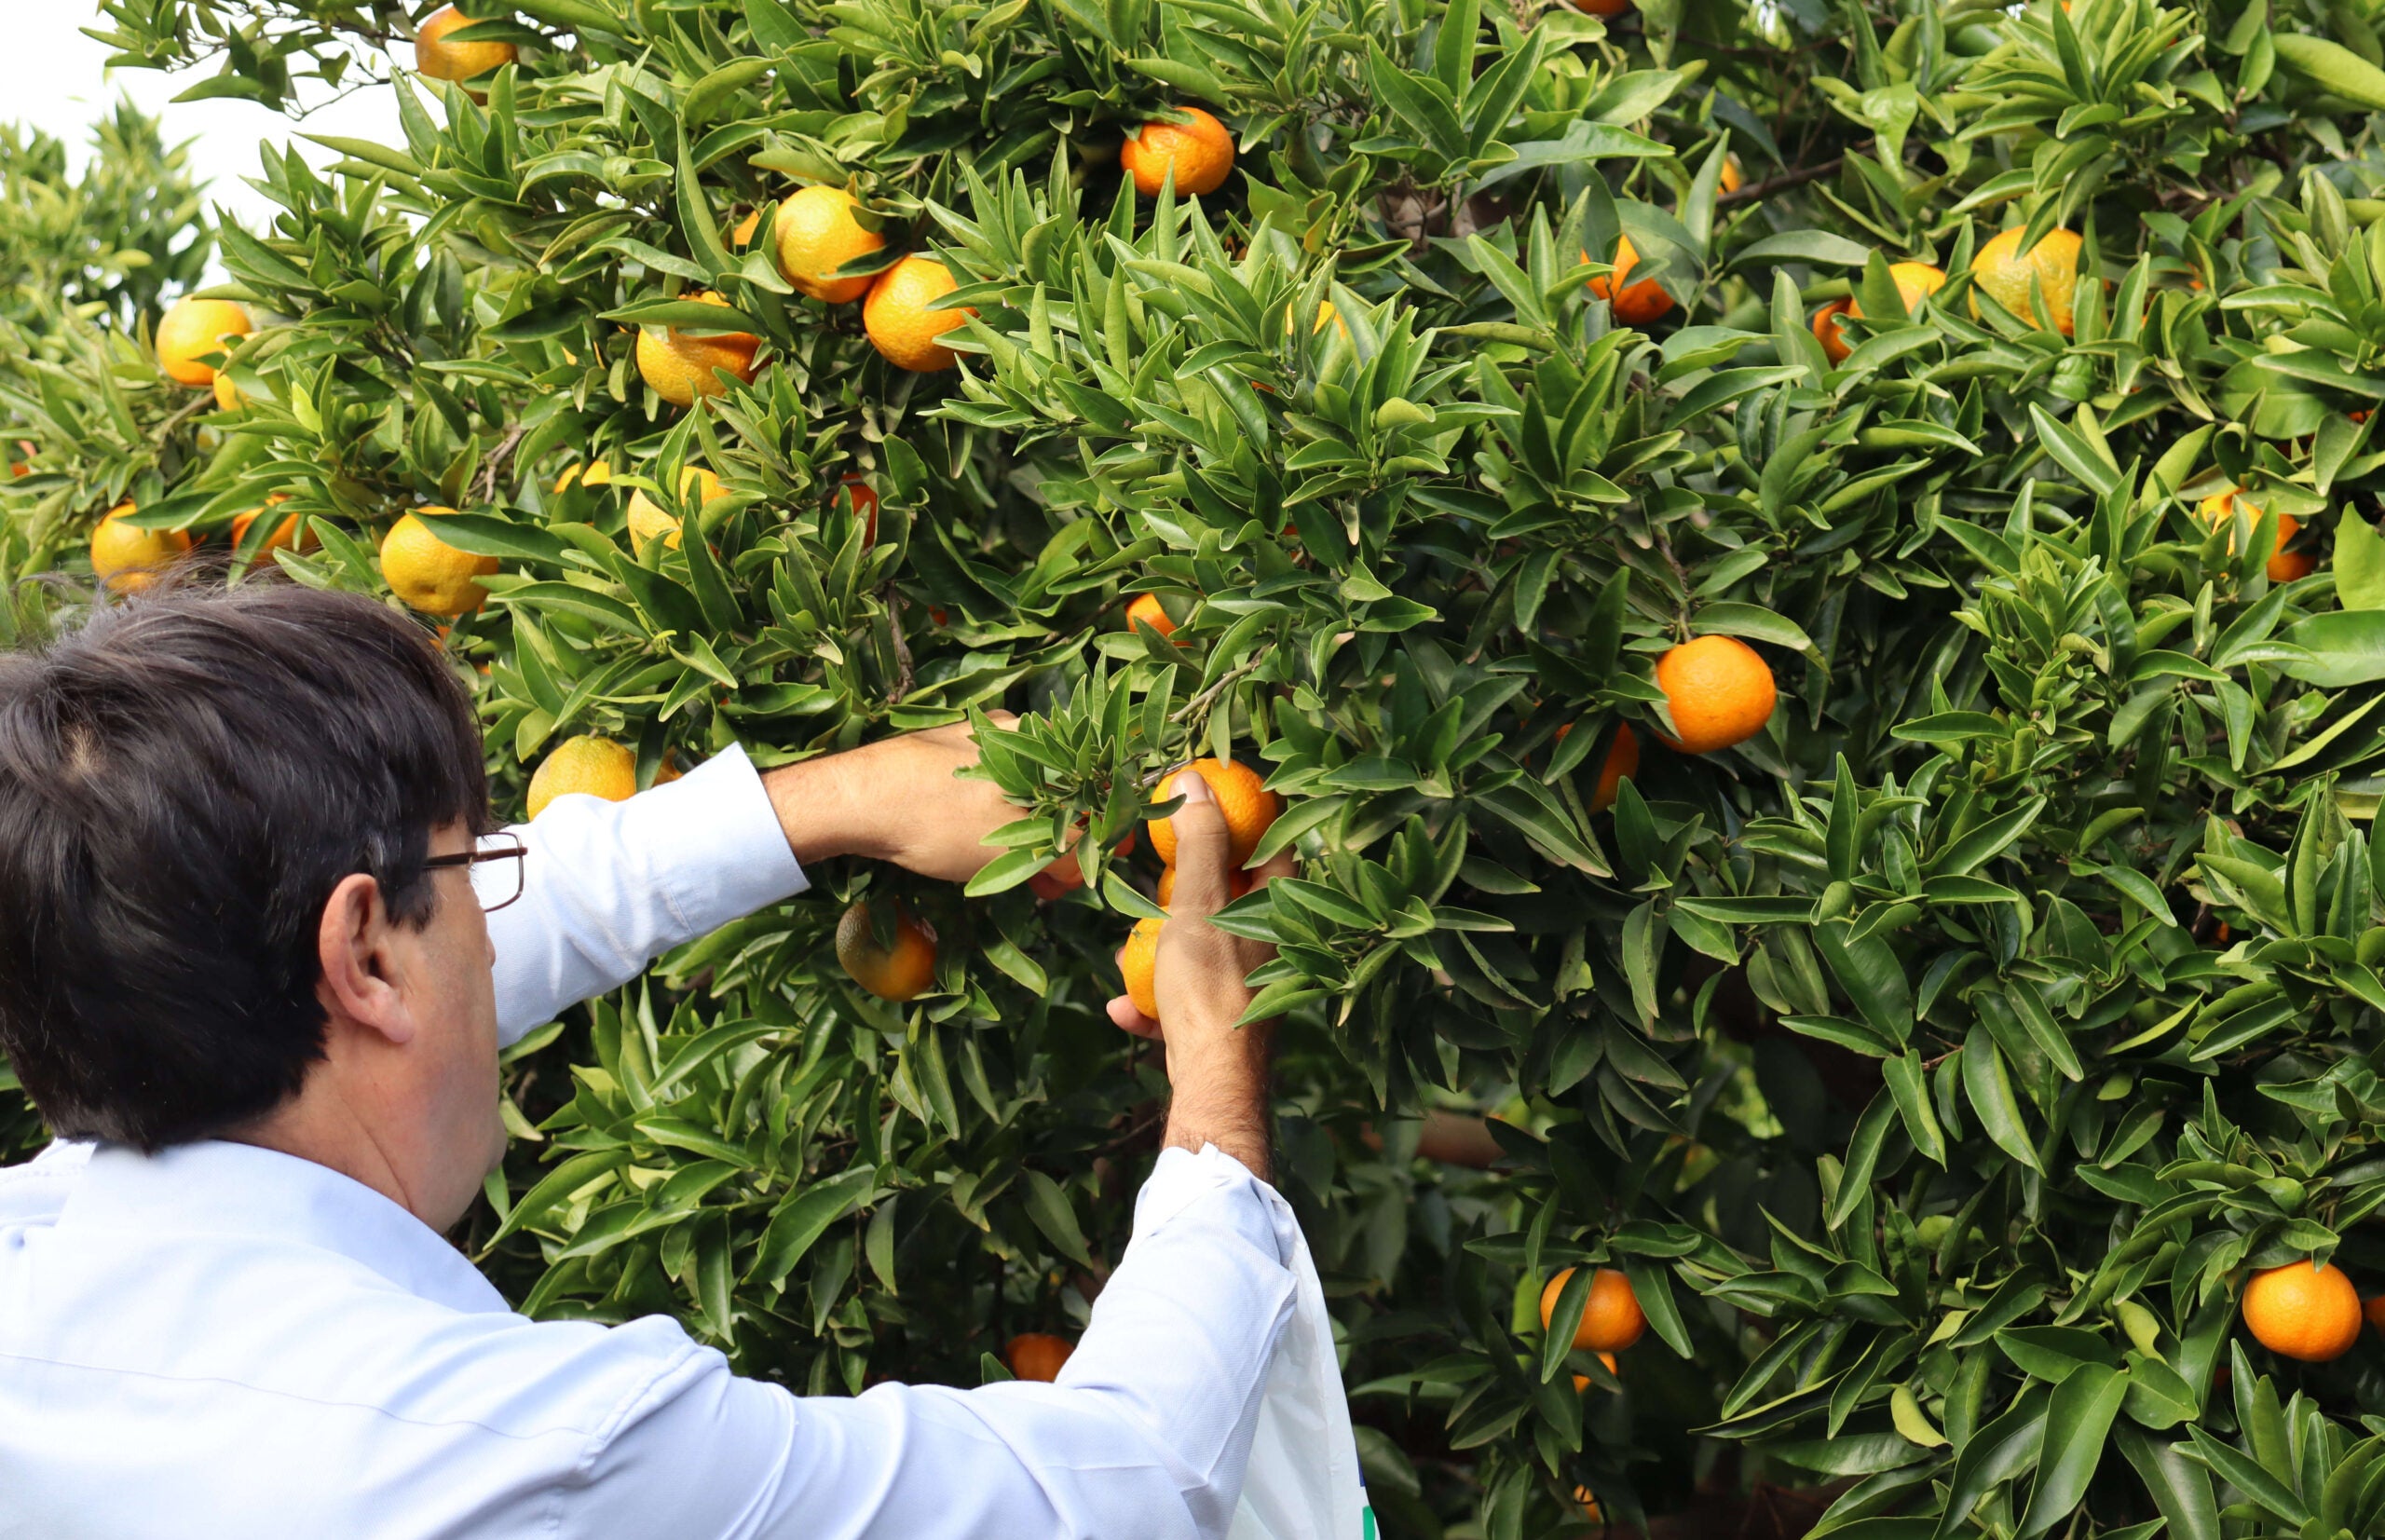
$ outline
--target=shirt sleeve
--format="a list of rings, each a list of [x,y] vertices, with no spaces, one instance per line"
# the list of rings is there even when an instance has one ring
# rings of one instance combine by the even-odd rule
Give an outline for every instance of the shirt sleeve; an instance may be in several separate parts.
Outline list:
[[[1130,1248],[1099,1296],[1089,1328],[1056,1384],[1008,1383],[974,1390],[884,1384],[854,1398],[797,1398],[781,1387],[734,1376],[718,1354],[697,1349],[656,1377],[592,1444],[582,1480],[566,1495],[565,1533],[604,1540],[644,1540],[661,1533],[696,1540],[1220,1540],[1232,1523],[1272,1356],[1293,1310],[1292,1216],[1282,1198],[1215,1147],[1165,1152],[1140,1196]]]
[[[500,1040],[509,1045],[569,1005],[633,979],[661,952],[809,887],[757,773],[742,747],[730,747],[675,781],[617,803],[577,793],[558,797],[534,821],[509,830],[525,844],[520,899],[489,915]],[[487,862],[475,868],[475,881],[494,890],[513,880]]]

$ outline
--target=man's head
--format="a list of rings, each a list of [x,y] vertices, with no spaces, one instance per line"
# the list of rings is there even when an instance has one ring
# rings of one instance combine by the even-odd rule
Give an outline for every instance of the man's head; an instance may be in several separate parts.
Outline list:
[[[495,1030],[485,923],[464,868],[425,868],[429,855],[468,849],[486,820],[480,739],[467,695],[420,627],[367,598],[254,580],[233,590],[192,584],[100,607],[46,646],[0,658],[0,1046],[56,1131],[146,1148],[248,1130],[328,1096],[309,1115],[436,1123],[416,1138],[480,1140],[475,1159],[495,1150]],[[428,1105],[461,1087],[486,1099],[465,1110]]]

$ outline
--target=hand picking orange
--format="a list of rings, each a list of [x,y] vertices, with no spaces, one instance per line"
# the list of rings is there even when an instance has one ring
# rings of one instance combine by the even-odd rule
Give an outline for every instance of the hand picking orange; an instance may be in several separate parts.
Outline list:
[[[1198,772],[1208,784],[1226,821],[1231,838],[1231,865],[1236,869],[1247,865],[1261,838],[1280,813],[1280,799],[1265,788],[1261,774],[1237,762],[1201,758],[1181,769]],[[1152,847],[1165,865],[1174,865],[1178,840],[1170,819],[1161,818],[1152,823]],[[1151,800],[1158,804],[1176,799],[1173,784],[1175,771],[1155,787]]]

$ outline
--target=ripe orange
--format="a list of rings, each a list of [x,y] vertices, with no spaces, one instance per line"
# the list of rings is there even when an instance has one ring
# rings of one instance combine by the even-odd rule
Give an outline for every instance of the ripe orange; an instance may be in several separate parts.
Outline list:
[[[1821,346],[1828,360],[1833,366],[1845,361],[1852,349],[1843,334],[1839,320],[1851,310],[1854,303],[1851,297],[1829,301],[1815,311],[1810,328]]]
[[[254,559],[262,564],[274,550],[307,551],[315,549],[319,543],[310,529],[301,538],[297,514],[293,513],[286,516],[259,547]],[[246,538],[250,529],[257,518],[268,509],[288,500],[288,494],[271,494],[265,505],[236,515],[230,527],[231,538],[236,551]]]
[[[1147,122],[1121,145],[1120,163],[1143,197],[1157,197],[1172,170],[1176,193],[1180,197],[1205,197],[1223,185],[1234,165],[1234,144],[1230,131],[1215,117],[1200,108],[1186,108],[1191,123]]]
[[[212,392],[220,411],[230,412],[245,404],[248,399],[226,372],[217,371],[211,383]]]
[[[1947,282],[1947,275],[1940,268],[1926,263],[1904,262],[1891,265],[1889,270],[1908,316],[1923,298],[1939,291]],[[1849,299],[1846,314],[1857,319],[1863,317],[1859,300]]]
[[[1970,270],[1976,284],[1970,305],[1973,317],[1980,315],[1977,293],[1982,291],[2024,322],[2036,324],[2030,288],[2034,278],[2043,296],[2048,313],[2063,336],[2073,334],[2073,301],[2082,241],[2076,233],[2064,229],[2052,230],[2024,256],[2016,250],[2024,229],[2015,226],[1994,237],[1974,255]]]
[[[760,210],[756,209],[748,212],[732,230],[729,238],[732,246],[742,249],[749,245],[757,230],[761,215]]]
[[[1312,333],[1321,332],[1329,322],[1334,325],[1339,333],[1346,338],[1349,334],[1348,323],[1339,317],[1336,307],[1330,300],[1320,301],[1316,317],[1312,327]],[[1286,324],[1288,331],[1296,329],[1296,303],[1288,303],[1286,310]]]
[[[448,34],[474,23],[450,5],[429,16],[417,29],[416,42],[416,72],[440,80],[459,82],[473,79],[518,60],[518,49],[510,42],[447,42]]]
[[[1576,1487],[1574,1492],[1574,1500],[1582,1505],[1586,1518],[1592,1522],[1600,1522],[1602,1519],[1601,1509],[1594,1494],[1586,1487]]]
[[[533,820],[560,796],[577,794],[590,795],[610,801],[623,801],[636,793],[635,756],[630,748],[609,738],[593,734],[573,737],[555,748],[532,776],[527,792],[527,811]]]
[[[781,204],[775,225],[777,264],[782,276],[800,293],[834,305],[859,299],[870,289],[873,275],[831,278],[838,266],[884,248],[883,236],[862,225],[852,214],[857,201],[842,188],[813,184],[798,190]]]
[[[2364,1314],[2368,1325],[2385,1334],[2385,1294],[2369,1298],[2363,1303]]]
[[[1257,771],[1236,762],[1202,757],[1182,768],[1197,771],[1208,784],[1227,822],[1232,842],[1231,866],[1238,868],[1247,864],[1261,838],[1281,811],[1279,797],[1263,787],[1263,777]],[[1165,865],[1176,864],[1177,837],[1170,818],[1152,822],[1152,845]],[[1178,771],[1171,771],[1153,790],[1152,800],[1156,803],[1173,800],[1172,784]]]
[[[698,336],[672,329],[661,332],[647,327],[640,331],[634,354],[640,375],[663,401],[681,407],[689,407],[698,397],[718,397],[728,390],[715,370],[723,370],[749,384],[756,374],[754,360],[761,341],[756,334],[735,332]],[[682,296],[698,303],[728,307],[728,301],[716,293],[702,292]]]
[[[577,463],[566,470],[554,484],[553,494],[560,497],[576,484],[589,489],[607,485],[612,478],[608,460],[600,458],[583,466]]]
[[[1618,796],[1621,780],[1636,775],[1640,761],[1640,743],[1629,723],[1620,724],[1603,759],[1590,802],[1592,812],[1606,811],[1613,806]]]
[[[453,618],[477,611],[486,599],[486,591],[475,579],[497,572],[500,564],[496,557],[471,555],[447,544],[432,531],[429,520],[455,511],[451,509],[430,505],[401,517],[385,537],[379,552],[383,575],[401,600],[423,614]]]
[[[1149,1019],[1160,1019],[1155,980],[1156,954],[1163,920],[1148,918],[1138,920],[1116,957],[1125,993],[1137,1010]]]
[[[1124,618],[1130,631],[1138,624],[1146,625],[1164,637],[1174,635],[1178,625],[1167,614],[1162,602],[1156,594],[1147,593],[1137,596],[1127,606]]]
[[[956,355],[937,340],[975,312],[965,309],[932,310],[929,307],[959,285],[943,262],[913,253],[879,275],[869,288],[864,306],[865,331],[879,353],[901,369],[916,373],[936,372],[952,366]]]
[[[2307,576],[2317,567],[2316,557],[2305,552],[2287,552],[2284,548],[2300,529],[2299,520],[2290,513],[2280,512],[2275,539],[2267,566],[2268,575],[2274,583],[2291,581]],[[2236,501],[2242,497],[2242,488],[2233,488],[2203,498],[2197,507],[2197,516],[2214,529],[2234,518]],[[2247,497],[2242,501],[2249,515],[2257,522],[2262,512]],[[2230,555],[2236,551],[2236,539],[2231,530],[2228,547]]]
[[[1643,325],[1660,319],[1673,307],[1674,299],[1654,278],[1629,284],[1629,275],[1640,258],[1628,235],[1621,235],[1618,241],[1610,274],[1589,279],[1588,290],[1595,297],[1610,300],[1615,319],[1629,325]],[[1583,261],[1590,260],[1585,252]]]
[[[881,501],[879,493],[867,482],[858,475],[849,475],[843,478],[841,488],[854,515],[865,521],[863,546],[865,550],[875,545],[877,539]]]
[[[1045,1333],[1025,1333],[1012,1339],[1005,1348],[1004,1358],[1011,1371],[1018,1380],[1049,1383],[1055,1382],[1062,1367],[1073,1353],[1073,1344],[1061,1337]]]
[[[2261,1344],[2283,1356],[2308,1362],[2324,1362],[2340,1356],[2353,1345],[2363,1322],[2363,1306],[2350,1278],[2333,1263],[2319,1268],[2304,1261],[2256,1273],[2247,1284],[2240,1302],[2245,1326]]]
[[[865,988],[889,1002],[907,1002],[934,987],[937,950],[933,934],[898,906],[893,944],[882,946],[876,937],[869,901],[862,900],[850,906],[840,920],[835,943],[838,960],[851,976]]]
[[[1628,1277],[1618,1270],[1601,1267],[1595,1272],[1580,1322],[1575,1330],[1574,1348],[1607,1353],[1627,1349],[1639,1340],[1645,1329],[1646,1320]],[[1567,1268],[1551,1278],[1541,1294],[1540,1314],[1544,1329],[1548,1329],[1560,1293],[1574,1269]]]
[[[1718,190],[1720,194],[1727,195],[1738,191],[1744,184],[1744,172],[1735,154],[1727,154],[1718,180]]]
[[[634,550],[642,549],[647,542],[660,536],[669,550],[681,548],[681,522],[641,490],[634,493],[627,511],[627,525]],[[694,466],[683,467],[679,484],[682,500],[691,500],[697,510],[723,494],[719,479],[709,469]]]
[[[232,302],[184,296],[174,303],[158,323],[155,338],[156,355],[161,370],[178,384],[196,388],[213,387],[218,373],[212,365],[200,361],[202,356],[225,351],[224,339],[246,335],[253,329],[245,308]]]
[[[115,593],[134,593],[149,587],[160,570],[192,549],[192,537],[179,530],[145,530],[125,524],[121,516],[134,511],[136,505],[129,499],[110,511],[94,529],[89,545],[92,571]]]
[[[1740,743],[1761,731],[1772,715],[1778,692],[1771,669],[1754,650],[1735,637],[1715,634],[1697,637],[1666,651],[1655,667],[1655,680],[1666,695],[1680,738],[1664,740],[1671,748],[1701,755]]]

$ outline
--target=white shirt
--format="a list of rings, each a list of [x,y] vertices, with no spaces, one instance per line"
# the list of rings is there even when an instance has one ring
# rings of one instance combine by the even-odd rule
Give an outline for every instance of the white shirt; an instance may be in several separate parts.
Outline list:
[[[1220,1151],[1166,1151],[1138,1198],[1132,1239],[1058,1384],[875,1387],[857,1398],[805,1398],[735,1374],[664,1316],[618,1327],[532,1322],[513,1313],[464,1257],[396,1204],[323,1165],[247,1145],[203,1141],[148,1159],[124,1147],[58,1144],[30,1165],[0,1170],[0,1540],[427,1540],[430,1537],[878,1540],[1216,1540],[1229,1526],[1269,1365],[1292,1303],[1297,1231],[1284,1200]],[[571,1002],[633,978],[657,953],[805,886],[752,765],[731,750],[675,783],[620,804],[565,797],[525,829],[525,897],[492,917],[499,1007],[509,1042]]]

